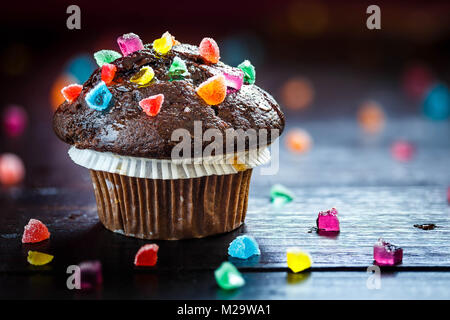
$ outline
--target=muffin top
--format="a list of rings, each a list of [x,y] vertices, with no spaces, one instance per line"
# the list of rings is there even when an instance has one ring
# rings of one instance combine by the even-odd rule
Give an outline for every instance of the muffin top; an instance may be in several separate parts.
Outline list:
[[[284,130],[285,118],[278,105],[271,95],[252,83],[253,79],[247,77],[245,67],[237,68],[231,67],[221,62],[211,63],[212,59],[196,46],[178,43],[172,36],[173,44],[168,52],[161,54],[156,43],[141,46],[140,50],[128,53],[121,48],[124,55],[98,68],[76,93],[77,86],[62,89],[67,100],[59,106],[54,115],[53,126],[56,135],[63,141],[80,149],[89,149],[102,152],[110,152],[121,155],[159,159],[171,159],[172,148],[181,141],[172,139],[172,133],[177,129],[183,129],[191,135],[192,153],[194,157],[194,134],[194,123],[200,124],[203,132],[208,129],[216,129],[223,134],[223,153],[227,144],[236,142],[235,138],[226,136],[227,129],[257,130],[266,129],[268,133],[267,145],[277,138],[271,135],[271,129],[278,129],[278,135]],[[239,90],[229,79],[240,79],[243,83]],[[245,148],[261,147],[264,142],[258,141],[255,146],[246,141]],[[202,138],[201,144],[203,149],[212,142]],[[146,83],[145,77],[152,80]],[[102,96],[106,93],[109,97]],[[70,94],[74,90],[76,94]]]

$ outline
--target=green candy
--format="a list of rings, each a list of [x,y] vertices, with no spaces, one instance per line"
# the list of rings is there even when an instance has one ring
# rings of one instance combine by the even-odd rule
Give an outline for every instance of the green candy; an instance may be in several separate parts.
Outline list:
[[[292,201],[294,198],[294,194],[289,190],[285,187],[279,184],[274,184],[276,185],[273,185],[270,191],[271,201],[275,206],[280,206]]]
[[[244,60],[240,65],[239,63],[238,68],[242,70],[244,74],[244,83],[249,84],[253,84],[255,83],[256,73],[255,68],[251,63],[249,60]]]
[[[245,281],[241,274],[233,264],[229,262],[223,262],[219,268],[215,270],[214,274],[217,283],[222,289],[226,290],[230,290],[235,289],[241,287],[245,284]]]
[[[105,64],[108,63],[110,63],[123,56],[119,53],[113,50],[101,50],[95,53],[94,52],[94,57],[98,65],[101,67]]]
[[[170,67],[168,72],[171,79],[172,80],[180,80],[184,79],[185,76],[189,75],[186,65],[184,61],[178,57],[175,57]]]

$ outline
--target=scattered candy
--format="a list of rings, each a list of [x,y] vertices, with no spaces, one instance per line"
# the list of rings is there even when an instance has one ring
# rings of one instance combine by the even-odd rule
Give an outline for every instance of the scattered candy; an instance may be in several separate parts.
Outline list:
[[[25,175],[25,168],[23,163],[21,159],[17,155],[9,153],[5,153],[0,156],[0,183],[6,186],[10,186],[15,185],[21,182]]]
[[[286,136],[285,141],[286,146],[291,152],[298,153],[304,153],[310,150],[311,147],[313,142],[311,137],[308,133],[307,131],[298,128],[296,129],[291,129]]]
[[[450,95],[449,90],[447,86],[443,84],[437,84],[430,89],[427,93],[423,102],[423,111],[426,117],[432,120],[444,120],[450,117]]]
[[[403,253],[403,249],[399,247],[389,243],[380,238],[374,246],[373,251],[374,259],[377,265],[396,265],[402,262]]]
[[[358,123],[362,129],[366,132],[370,134],[374,134],[379,132],[383,129],[385,122],[385,116],[383,111],[380,105],[374,101],[366,101],[359,108],[357,117],[358,119]]]
[[[229,262],[223,262],[219,268],[215,270],[214,274],[217,283],[222,289],[226,290],[230,290],[235,289],[241,287],[245,284],[245,281],[241,274],[233,264]]]
[[[10,137],[18,137],[22,135],[25,130],[27,123],[27,114],[24,108],[16,105],[12,105],[7,107],[3,113],[3,118],[2,116],[3,123],[3,127],[6,134]]]
[[[406,141],[397,141],[392,144],[391,149],[392,156],[397,160],[402,162],[406,162],[412,159],[413,156],[415,151],[415,147],[410,143]]]
[[[160,111],[160,109],[164,101],[164,95],[162,94],[157,94],[141,100],[139,103],[140,106],[147,115],[152,116],[156,116]]]
[[[93,109],[100,111],[105,110],[108,106],[112,98],[112,94],[111,93],[104,82],[100,81],[97,85],[92,88],[85,96],[85,100],[88,106]]]
[[[77,79],[68,74],[63,74],[58,77],[53,84],[50,91],[50,100],[53,110],[56,110],[65,100],[64,96],[61,93],[61,91],[64,87],[74,83],[75,82],[77,82]]]
[[[249,60],[246,60],[237,66],[244,72],[244,82],[247,84],[254,84],[255,82],[256,72],[254,67],[250,62]]]
[[[27,261],[32,265],[39,266],[44,265],[49,263],[53,260],[54,256],[47,254],[35,251],[31,251],[31,249],[28,253]]]
[[[172,40],[172,46],[174,46],[180,44],[180,42],[176,40],[174,36],[172,36],[167,30],[162,36],[162,38],[167,37],[171,38]]]
[[[78,84],[71,84],[61,89],[61,93],[64,97],[67,102],[71,103],[77,99],[81,92],[83,88],[83,86]]]
[[[30,219],[28,223],[24,228],[24,231],[22,239],[22,243],[34,243],[43,241],[49,238],[50,234],[47,227],[40,221],[36,219]]]
[[[158,54],[163,55],[167,53],[172,49],[174,41],[173,37],[167,32],[163,34],[161,38],[154,40],[153,44],[153,48]]]
[[[270,191],[271,201],[275,206],[281,206],[287,203],[292,201],[294,198],[294,194],[289,190],[287,188],[280,184],[276,184],[272,186]]]
[[[254,255],[261,255],[260,250],[258,244],[254,238],[249,236],[243,235],[244,236],[239,236],[233,240],[230,244],[228,248],[228,254],[232,257],[243,259],[247,259]]]
[[[106,85],[110,84],[114,78],[117,70],[117,68],[115,65],[107,63],[105,63],[101,68],[101,80],[105,82]]]
[[[414,227],[419,229],[426,230],[433,230],[437,227],[436,226],[435,224],[415,224]]]
[[[121,36],[117,39],[118,44],[123,55],[123,56],[127,56],[131,54],[136,51],[144,49],[143,43],[142,42],[138,35],[137,35],[133,33],[129,33]]]
[[[158,245],[154,244],[146,244],[139,249],[135,257],[135,258],[134,262],[135,266],[152,266],[156,265],[157,260],[158,256],[157,255],[159,247]]]
[[[105,64],[109,64],[116,60],[117,59],[122,57],[123,56],[119,53],[113,50],[101,50],[95,53],[94,54],[94,58],[96,61],[99,67],[101,67]]]
[[[217,75],[210,78],[201,84],[196,90],[197,94],[209,105],[217,105],[224,101],[226,94],[226,88],[225,77],[222,75]]]
[[[300,110],[305,109],[311,105],[314,99],[315,93],[314,88],[310,80],[306,78],[302,77],[294,77],[285,82],[282,87],[281,94],[282,101],[285,106],[290,109],[295,110]]]
[[[211,38],[203,38],[199,46],[199,51],[202,58],[208,62],[215,64],[219,61],[220,57],[220,51],[218,46],[215,40]]]
[[[340,230],[339,222],[337,214],[338,214],[337,210],[334,208],[331,209],[323,212],[319,212],[318,216],[317,221],[316,220],[318,230],[324,231],[327,232],[339,232]]]
[[[154,70],[149,66],[143,66],[137,73],[133,75],[130,79],[131,82],[136,83],[140,85],[145,85],[151,81],[154,77]]]
[[[290,269],[295,273],[303,271],[310,268],[312,264],[312,260],[310,256],[307,252],[302,251],[300,248],[294,248],[296,247],[292,248],[287,249],[287,264]]]
[[[227,93],[230,93],[235,92],[240,90],[243,84],[244,73],[240,69],[239,71],[233,72],[223,72],[223,76],[224,75],[227,88]]]
[[[87,261],[79,264],[80,280],[81,290],[90,290],[100,286],[103,282],[102,271],[102,266],[100,261]]]
[[[171,79],[172,80],[178,80],[182,79],[189,74],[186,65],[184,61],[178,57],[175,57],[170,67],[168,72]]]

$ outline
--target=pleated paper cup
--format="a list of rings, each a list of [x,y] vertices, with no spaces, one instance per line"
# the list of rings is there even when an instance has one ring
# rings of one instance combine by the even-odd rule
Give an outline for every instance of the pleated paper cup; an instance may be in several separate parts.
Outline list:
[[[199,238],[231,231],[244,224],[247,207],[249,188],[252,171],[252,167],[271,160],[267,149],[263,150],[250,161],[248,156],[246,163],[237,165],[229,162],[229,159],[236,159],[236,155],[227,159],[228,163],[213,162],[192,164],[192,170],[186,169],[187,163],[173,162],[169,160],[157,160],[126,157],[89,150],[70,149],[69,154],[75,162],[90,169],[98,210],[99,219],[107,229],[128,236],[145,239],[173,240],[191,238]]]

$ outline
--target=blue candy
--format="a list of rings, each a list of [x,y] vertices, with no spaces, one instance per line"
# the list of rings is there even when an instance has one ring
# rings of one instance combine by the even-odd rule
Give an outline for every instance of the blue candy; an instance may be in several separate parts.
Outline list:
[[[447,86],[443,84],[437,84],[430,89],[426,95],[423,104],[423,111],[425,115],[429,118],[433,120],[442,120],[447,119],[450,115],[450,95],[449,90]]]
[[[87,93],[85,97],[85,100],[88,106],[93,109],[100,111],[105,110],[108,106],[112,98],[112,94],[111,93],[104,82],[102,81],[101,81]]]
[[[258,244],[254,238],[249,236],[243,235],[244,236],[239,236],[231,242],[228,249],[228,253],[231,257],[243,259],[247,259],[254,255],[261,255],[260,250]]]

